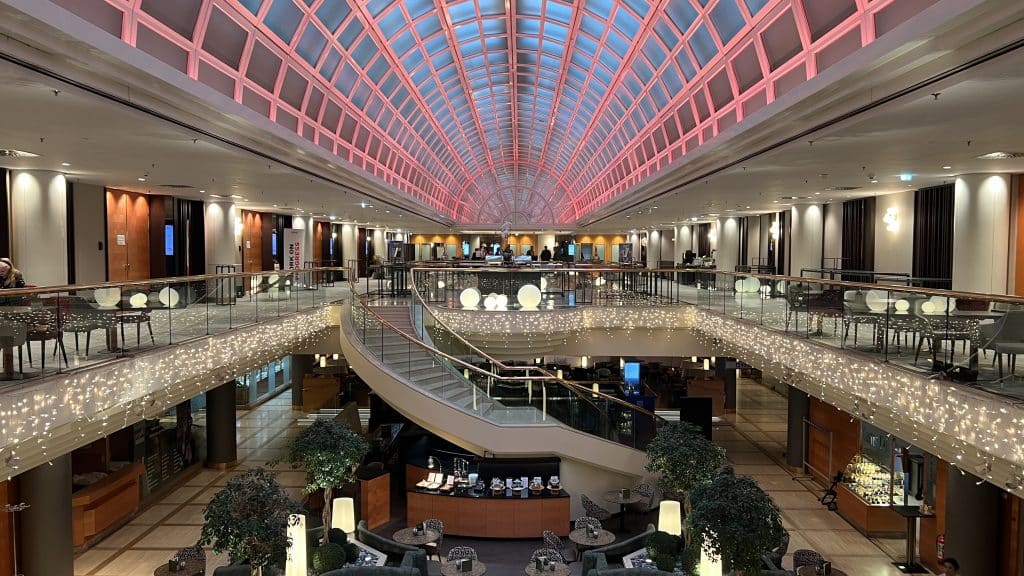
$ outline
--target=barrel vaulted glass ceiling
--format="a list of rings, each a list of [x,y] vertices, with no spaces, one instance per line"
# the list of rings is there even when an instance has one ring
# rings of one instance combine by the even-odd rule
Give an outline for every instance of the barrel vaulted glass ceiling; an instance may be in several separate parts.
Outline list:
[[[51,0],[181,71],[280,124],[442,214],[462,223],[570,224],[657,172],[685,161],[686,154],[831,65],[907,20],[935,0],[215,0]]]

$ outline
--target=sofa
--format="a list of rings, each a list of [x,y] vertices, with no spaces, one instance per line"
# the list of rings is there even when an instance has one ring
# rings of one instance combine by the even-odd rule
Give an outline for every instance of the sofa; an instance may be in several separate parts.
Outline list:
[[[627,568],[621,567],[615,568],[609,567],[605,554],[590,550],[584,553],[584,560],[582,576],[674,576],[673,573],[643,568]],[[588,556],[590,561],[590,566],[588,569]],[[636,547],[631,551],[636,551]]]
[[[251,576],[252,572],[252,566],[246,563],[238,563],[216,568],[213,572],[213,576]],[[262,574],[265,576],[283,576],[284,572],[279,568],[274,566],[264,567]]]
[[[369,530],[365,521],[361,519],[357,526],[356,535],[356,539],[364,544],[381,552],[387,555],[389,564],[393,565],[397,565],[404,561],[404,555],[408,552],[414,552],[421,551],[421,549],[413,546],[402,544],[393,540],[377,534]],[[426,576],[426,570],[424,566],[423,573]]]
[[[581,574],[586,576],[589,571],[595,567],[595,562],[598,555],[605,558],[606,566],[609,559],[613,562],[617,563],[621,563],[622,557],[638,550],[646,546],[646,540],[650,534],[656,531],[656,527],[652,524],[648,524],[647,528],[639,534],[623,540],[617,541],[605,546],[591,549],[584,552],[581,558],[582,562],[582,569]]]
[[[398,566],[348,566],[321,574],[321,576],[428,576],[427,569],[427,559],[426,552],[422,550],[417,550],[413,552],[406,552]]]

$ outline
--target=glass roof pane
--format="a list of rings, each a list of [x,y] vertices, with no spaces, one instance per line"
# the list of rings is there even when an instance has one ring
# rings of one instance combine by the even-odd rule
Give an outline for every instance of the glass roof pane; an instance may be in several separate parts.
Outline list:
[[[406,53],[416,45],[416,40],[413,34],[410,30],[407,30],[398,36],[399,37],[391,42],[391,45],[394,50],[396,55],[400,57],[404,56]]]
[[[481,15],[500,15],[504,14],[504,0],[479,0],[480,9]]]
[[[453,23],[458,23],[467,21],[476,17],[476,12],[474,2],[471,0],[457,4],[449,5],[448,9],[449,15]]]
[[[249,10],[253,15],[257,14],[264,0],[239,0],[242,6]],[[347,4],[343,0],[338,3]]]
[[[585,4],[585,9],[607,20],[610,16],[611,10],[614,4],[613,0],[587,0]]]
[[[352,58],[360,67],[365,68],[370,59],[379,51],[371,36],[364,36],[363,40],[359,42],[359,44],[352,52]]]
[[[745,23],[744,19],[739,9],[736,4],[736,0],[719,0],[718,4],[713,8],[710,14],[712,22],[718,32],[723,45],[728,43],[743,27]]]
[[[409,13],[411,18],[416,19],[434,8],[433,0],[405,0],[405,5]]]
[[[292,0],[274,0],[264,19],[265,25],[280,38],[286,43],[290,44],[302,17],[302,13]]]
[[[696,58],[701,67],[705,66],[718,52],[713,39],[705,26],[701,24],[690,38],[688,43]]]
[[[745,2],[751,15],[756,15],[768,2],[768,0],[745,0]]]
[[[667,2],[665,10],[668,16],[680,32],[685,33],[696,19],[698,14],[688,0],[679,0]]]
[[[387,8],[393,4],[393,0],[369,0],[366,5],[371,14],[376,17]]]
[[[564,5],[558,2],[551,2],[549,1],[547,5],[547,16],[551,19],[567,25],[571,22],[572,14],[572,10],[570,6]]]
[[[351,10],[347,0],[326,0],[316,12],[317,18],[333,33],[337,31],[345,17],[347,17]]]
[[[627,37],[634,37],[639,33],[640,27],[640,23],[625,10],[618,10],[614,21],[616,29],[623,33]]]
[[[541,0],[517,0],[517,14],[524,14],[541,17]]]
[[[604,33],[605,27],[604,23],[588,15],[584,14],[581,25],[581,30],[595,38],[600,39]]]
[[[332,48],[325,58],[320,70],[320,73],[325,79],[330,80],[333,76],[341,59],[341,53]]]
[[[295,50],[298,55],[311,65],[315,66],[326,45],[327,39],[314,24],[308,23]]]
[[[408,23],[407,22],[404,15],[400,9],[396,8],[386,14],[383,18],[379,20],[379,27],[386,37],[391,38]]]
[[[352,19],[349,24],[338,38],[339,44],[348,51],[358,35],[363,31],[363,27],[358,19]]]

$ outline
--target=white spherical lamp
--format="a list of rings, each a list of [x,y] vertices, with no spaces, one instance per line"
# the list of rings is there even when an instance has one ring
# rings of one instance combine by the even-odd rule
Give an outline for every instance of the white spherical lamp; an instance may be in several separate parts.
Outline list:
[[[475,288],[465,288],[460,294],[460,303],[464,309],[475,309],[479,305],[481,298],[480,292]]]
[[[162,288],[159,293],[159,300],[164,306],[172,308],[177,306],[180,298],[176,289],[168,287]]]
[[[885,291],[877,290],[869,290],[865,297],[865,303],[870,311],[880,312],[885,310],[888,305],[887,295]]]
[[[443,280],[439,280],[437,283],[437,288],[442,289],[446,288],[446,284]]]
[[[936,311],[936,307],[934,303],[930,301],[925,301],[921,306],[921,311],[927,314],[931,314]]]
[[[517,291],[517,300],[522,308],[528,310],[536,310],[541,300],[541,292],[539,288],[532,284],[525,284]]]
[[[504,294],[496,295],[496,308],[500,310],[501,309],[506,309],[508,302],[508,296]]]
[[[105,308],[111,308],[115,307],[120,303],[121,297],[121,292],[119,288],[101,288],[95,290],[93,295],[94,299],[99,306]]]
[[[908,300],[904,299],[899,299],[894,303],[895,309],[899,312],[905,312],[909,310],[910,304]]]
[[[497,305],[497,294],[491,293],[484,299],[483,303],[486,310],[492,310],[496,309]]]
[[[130,297],[129,302],[132,308],[145,308],[148,302],[148,298],[146,294],[139,291]]]

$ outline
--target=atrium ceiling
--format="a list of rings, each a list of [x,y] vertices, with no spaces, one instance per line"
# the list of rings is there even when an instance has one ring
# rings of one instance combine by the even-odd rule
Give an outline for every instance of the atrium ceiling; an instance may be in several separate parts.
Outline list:
[[[49,0],[179,71],[273,121],[337,157],[338,168],[360,172],[459,224],[571,225],[651,178],[686,164],[687,155],[846,56],[873,42],[937,1],[926,0],[455,0]]]

